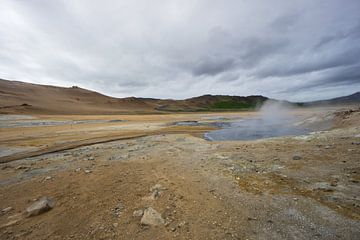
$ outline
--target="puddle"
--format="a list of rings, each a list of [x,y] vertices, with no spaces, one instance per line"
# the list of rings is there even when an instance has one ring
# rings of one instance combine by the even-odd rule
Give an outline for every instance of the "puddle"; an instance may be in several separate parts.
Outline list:
[[[204,134],[204,139],[211,141],[217,141],[240,140],[252,140],[268,138],[284,136],[292,136],[308,134],[310,130],[304,127],[299,126],[295,126],[292,119],[282,119],[281,121],[271,122],[265,120],[261,118],[252,118],[250,119],[246,119],[234,122],[230,122],[218,123],[218,127],[223,129],[208,132]]]

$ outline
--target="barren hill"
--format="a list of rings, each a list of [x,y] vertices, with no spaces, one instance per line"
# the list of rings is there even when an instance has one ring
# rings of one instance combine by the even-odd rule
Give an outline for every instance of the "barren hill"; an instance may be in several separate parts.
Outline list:
[[[95,114],[127,114],[177,112],[212,111],[241,110],[255,109],[269,98],[261,96],[247,96],[207,95],[181,100],[164,99],[142,98],[131,97],[123,98],[117,98],[111,97],[92,91],[74,86],[69,88],[60,87],[27,83],[18,81],[0,80],[0,114]],[[335,104],[348,104],[360,102],[360,94],[359,92],[352,95],[328,100],[295,104],[299,106],[313,106]]]
[[[240,97],[236,96],[207,95],[183,100],[168,100],[145,98],[137,98],[133,97],[125,98],[114,98],[92,91],[80,88],[75,86],[70,88],[34,84],[16,81],[0,80],[0,113],[7,114],[110,114],[133,113],[147,113],[183,111],[205,111],[235,109],[245,109],[252,108],[268,99],[261,96]]]

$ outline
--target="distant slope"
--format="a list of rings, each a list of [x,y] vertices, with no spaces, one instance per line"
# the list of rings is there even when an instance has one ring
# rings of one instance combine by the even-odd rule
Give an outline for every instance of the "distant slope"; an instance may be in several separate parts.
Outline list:
[[[354,104],[360,104],[360,92],[356,92],[356,93],[347,96],[339,97],[331,99],[317,101],[307,102],[303,103],[304,106],[324,105],[335,105]]]
[[[103,95],[99,93],[77,87],[66,88],[44,85],[40,85],[16,81],[0,80],[0,114],[99,114],[114,114],[137,113],[150,113],[173,112],[196,111],[214,111],[251,109],[264,102],[267,98],[260,96],[239,97],[239,96],[206,95],[183,100],[168,100],[145,98],[137,98],[133,97],[125,98],[115,98]]]
[[[269,99],[262,96],[249,96],[245,97],[237,96],[213,95],[207,95],[181,100],[142,98],[129,97],[127,98],[114,98],[92,91],[76,87],[67,88],[14,81],[0,80],[0,114],[85,114],[122,114],[180,112],[209,111],[246,110],[254,109]],[[360,103],[360,92],[349,96],[322,101],[303,103],[293,103],[299,106],[309,106],[327,104],[339,104]]]
[[[45,114],[115,114],[129,112],[150,112],[155,108],[142,99],[128,98],[119,99],[106,96],[99,93],[76,87],[70,88],[66,88],[42,85],[33,84],[15,81],[0,80],[0,113],[13,113],[20,114],[24,113]]]

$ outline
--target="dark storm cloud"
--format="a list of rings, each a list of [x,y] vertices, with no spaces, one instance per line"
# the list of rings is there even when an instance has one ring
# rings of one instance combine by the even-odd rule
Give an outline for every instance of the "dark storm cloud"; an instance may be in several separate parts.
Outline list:
[[[294,100],[309,100],[321,97],[330,97],[359,90],[360,41],[360,2],[356,0],[312,1],[308,0],[240,1],[236,0],[222,1],[199,0],[195,1],[147,1],[143,0],[129,1],[106,0],[102,1],[51,1],[29,0],[25,1],[3,0],[0,9],[0,77],[39,83],[66,86],[76,85],[116,96],[132,96],[174,98],[182,98],[205,94],[233,94],[240,95],[261,94]],[[322,95],[314,94],[321,87],[323,91]]]

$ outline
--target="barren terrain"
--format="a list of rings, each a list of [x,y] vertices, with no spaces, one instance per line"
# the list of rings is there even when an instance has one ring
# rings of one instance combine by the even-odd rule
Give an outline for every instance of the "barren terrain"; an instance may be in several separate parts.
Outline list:
[[[315,126],[331,119],[333,125],[329,130],[296,137],[283,137],[252,141],[234,141],[210,142],[201,138],[203,133],[216,128],[211,123],[221,118],[228,120],[257,116],[257,112],[235,113],[144,115],[81,116],[43,116],[1,115],[0,150],[1,171],[0,180],[0,239],[357,239],[360,235],[360,161],[360,114],[357,107],[352,111],[341,109],[307,109],[293,112],[302,117],[304,123]],[[55,203],[52,209],[39,215],[26,217],[26,208],[43,196],[51,198]],[[137,210],[144,210],[150,206],[159,213],[164,222],[156,226],[143,223],[141,214],[133,214]],[[191,126],[175,123],[184,121],[197,121],[202,124]]]

